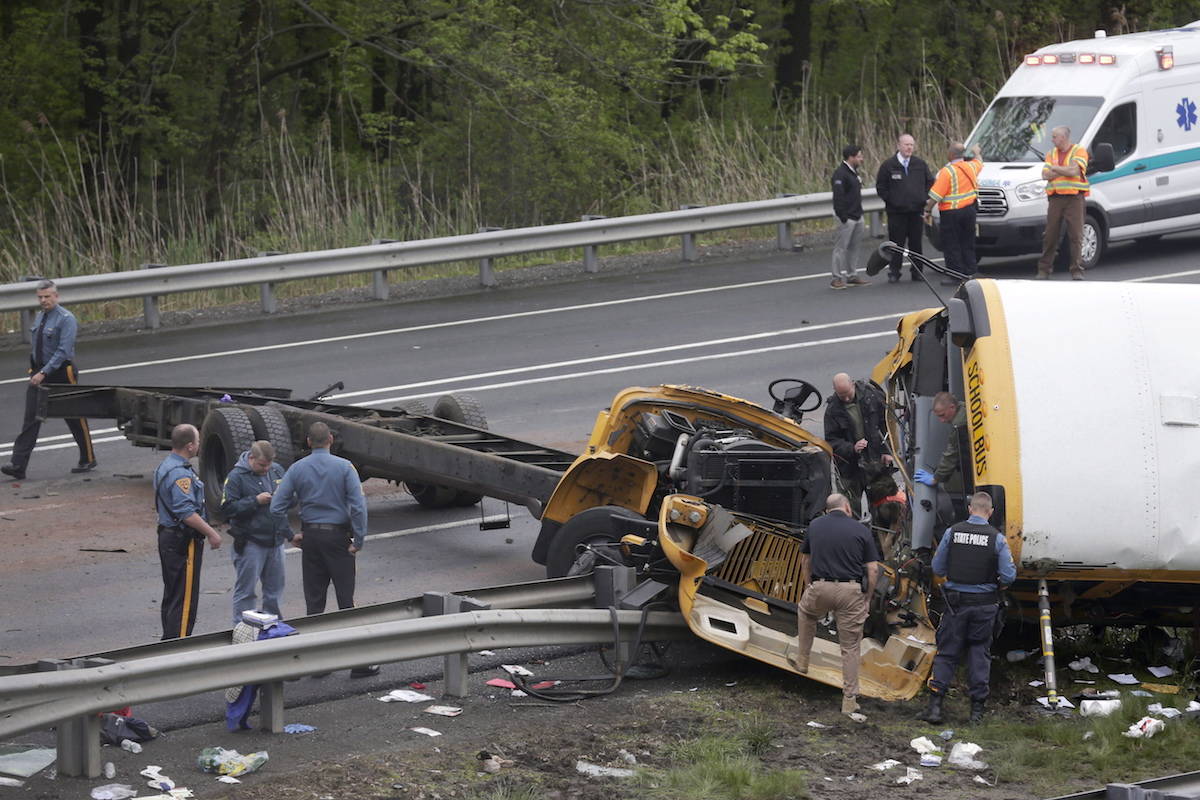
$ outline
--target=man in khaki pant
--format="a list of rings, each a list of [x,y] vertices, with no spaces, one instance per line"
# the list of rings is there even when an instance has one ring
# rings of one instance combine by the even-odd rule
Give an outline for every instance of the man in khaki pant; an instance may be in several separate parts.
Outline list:
[[[860,647],[864,624],[868,614],[868,602],[874,591],[882,560],[877,544],[869,529],[853,518],[849,501],[844,495],[834,493],[827,498],[825,515],[811,522],[802,546],[803,562],[801,579],[803,590],[798,607],[798,649],[791,664],[801,675],[808,671],[817,620],[832,611],[835,615],[842,660],[843,686],[842,714],[858,713]]]

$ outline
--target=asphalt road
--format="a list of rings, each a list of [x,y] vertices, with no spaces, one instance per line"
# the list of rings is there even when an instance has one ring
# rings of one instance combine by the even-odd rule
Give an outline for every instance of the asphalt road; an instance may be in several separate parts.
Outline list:
[[[703,386],[769,405],[765,386],[776,377],[806,378],[825,390],[836,371],[864,376],[889,347],[900,314],[939,303],[924,285],[907,281],[834,292],[828,288],[828,249],[686,265],[633,275],[594,276],[568,283],[498,290],[416,303],[372,302],[313,313],[82,340],[76,353],[84,384],[289,387],[308,396],[341,379],[346,386],[341,402],[385,406],[402,399],[466,391],[481,400],[492,428],[520,438],[576,451],[585,440],[597,412],[624,386],[679,383]],[[85,479],[67,475],[77,456],[64,424],[49,422],[22,485],[0,484],[0,607],[4,608],[0,665],[23,663],[41,657],[89,653],[157,638],[160,588],[149,477],[162,454],[131,447],[105,420],[94,420],[100,468]],[[370,481],[370,534],[359,560],[359,604],[445,590],[532,580],[543,573],[528,557],[538,527],[523,509],[512,509],[511,529],[479,532],[478,509],[426,512],[396,487]],[[1114,247],[1088,280],[1200,281],[1200,235],[1180,235],[1150,245]],[[225,549],[206,554],[197,633],[227,628],[233,570]],[[0,407],[9,409],[0,422],[0,462],[9,456],[23,405],[25,350],[0,351]],[[284,614],[302,614],[298,555],[289,555]],[[1032,259],[984,263],[988,273],[1005,280],[1032,276]],[[485,514],[505,513],[503,504],[485,499]],[[811,426],[820,431],[819,411]]]

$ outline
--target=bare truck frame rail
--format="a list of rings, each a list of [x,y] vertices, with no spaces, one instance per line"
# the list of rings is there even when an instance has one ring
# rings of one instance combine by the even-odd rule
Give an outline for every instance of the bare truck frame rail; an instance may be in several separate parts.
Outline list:
[[[326,422],[335,433],[333,451],[353,462],[363,479],[374,477],[405,483],[420,503],[430,506],[472,505],[484,495],[524,506],[537,518],[563,473],[575,459],[575,455],[490,432],[474,400],[464,395],[447,395],[434,406],[445,414],[437,417],[420,403],[389,409],[374,409],[329,403],[320,399],[293,399],[289,389],[44,385],[39,404],[39,417],[115,419],[121,432],[135,445],[169,450],[172,427],[187,422],[201,430],[200,467],[210,512],[218,510],[222,483],[240,455],[258,438],[272,442],[279,462],[286,466],[307,450],[305,432],[314,421]]]

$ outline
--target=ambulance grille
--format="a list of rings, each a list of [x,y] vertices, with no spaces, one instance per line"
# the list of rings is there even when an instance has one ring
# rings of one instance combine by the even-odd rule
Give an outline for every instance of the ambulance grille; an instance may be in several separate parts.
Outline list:
[[[1008,210],[1007,199],[1003,190],[992,188],[979,188],[977,192],[977,216],[1005,216]]]

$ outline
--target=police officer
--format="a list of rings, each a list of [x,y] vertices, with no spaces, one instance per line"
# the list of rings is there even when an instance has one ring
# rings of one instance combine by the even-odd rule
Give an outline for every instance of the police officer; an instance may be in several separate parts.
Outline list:
[[[339,609],[353,608],[355,583],[355,554],[362,549],[367,525],[367,511],[361,481],[350,461],[330,454],[333,435],[326,422],[315,422],[310,426],[307,437],[310,454],[292,463],[270,501],[271,514],[285,514],[295,502],[300,506],[301,533],[292,538],[302,546],[302,577],[307,613],[311,615],[324,613],[329,585],[332,581]],[[379,666],[373,665],[351,669],[350,677],[366,677],[379,673]]]
[[[858,713],[860,646],[870,598],[874,591],[882,559],[876,542],[868,528],[853,518],[849,501],[844,495],[835,493],[827,498],[825,515],[814,520],[808,528],[801,550],[804,555],[801,578],[803,590],[798,607],[798,634],[797,651],[789,660],[793,668],[802,675],[808,672],[817,620],[832,611],[835,615],[841,654],[843,689],[842,714]]]
[[[932,568],[935,574],[946,578],[943,588],[946,606],[936,633],[937,651],[929,684],[929,706],[918,718],[934,724],[943,722],[943,701],[965,651],[968,675],[968,693],[971,699],[970,723],[980,722],[989,693],[991,645],[1000,608],[1000,588],[1011,584],[1017,575],[1006,538],[987,521],[993,510],[992,497],[985,492],[977,492],[970,498],[968,519],[947,529],[933,557]]]
[[[43,384],[77,384],[77,373],[74,366],[74,349],[78,326],[74,315],[60,305],[57,287],[51,280],[42,280],[37,283],[36,294],[41,310],[35,318],[30,359],[30,376],[27,388],[22,430],[15,440],[10,463],[0,466],[0,472],[17,480],[25,479],[28,462],[37,440],[41,425],[37,415],[38,387]],[[81,473],[94,469],[97,465],[88,424],[86,418],[69,418],[65,421],[79,449],[79,462],[70,472]]]
[[[180,424],[173,428],[171,436],[172,451],[157,468],[154,475],[155,497],[158,520],[158,546],[164,585],[161,613],[164,640],[185,637],[192,633],[196,618],[203,549],[200,543],[205,538],[214,551],[221,546],[221,535],[207,523],[203,484],[194,471],[190,461],[199,451],[199,434],[194,425]]]

